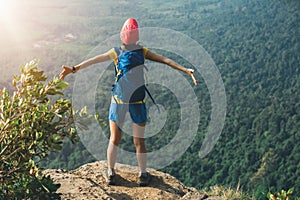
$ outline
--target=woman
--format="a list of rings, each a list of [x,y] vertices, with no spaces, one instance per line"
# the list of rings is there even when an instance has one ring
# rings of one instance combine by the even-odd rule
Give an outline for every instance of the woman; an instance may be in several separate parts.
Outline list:
[[[139,173],[139,182],[140,186],[145,186],[149,184],[152,176],[146,170],[147,163],[146,158],[146,153],[147,153],[144,140],[144,132],[147,119],[146,107],[144,101],[140,101],[139,103],[134,102],[128,103],[127,107],[133,122],[132,127],[134,139],[134,143],[136,150],[136,154],[140,172]],[[120,38],[123,44],[120,48],[120,51],[133,51],[137,49],[141,49],[144,59],[162,63],[188,74],[192,79],[196,86],[197,82],[194,76],[194,70],[185,68],[174,61],[138,45],[137,43],[139,39],[138,23],[135,19],[129,18],[124,24],[120,33]],[[123,114],[126,106],[117,100],[118,94],[113,96],[110,108],[109,120],[110,130],[110,140],[107,151],[107,160],[108,164],[107,179],[109,185],[115,185],[115,171],[114,169],[116,161],[118,146],[120,142],[122,133],[121,127],[124,116]],[[116,48],[113,48],[107,52],[84,61],[73,67],[62,65],[63,70],[60,74],[60,78],[63,79],[70,73],[74,73],[93,64],[110,60],[114,60],[116,65],[117,65],[119,53]],[[122,114],[119,113],[121,109]]]

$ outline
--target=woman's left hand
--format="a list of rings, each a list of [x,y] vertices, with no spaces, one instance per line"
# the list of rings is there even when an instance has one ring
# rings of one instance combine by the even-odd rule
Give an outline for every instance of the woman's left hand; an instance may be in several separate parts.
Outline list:
[[[195,85],[197,85],[197,81],[194,75],[194,69],[187,69],[186,72],[189,76],[190,75]]]

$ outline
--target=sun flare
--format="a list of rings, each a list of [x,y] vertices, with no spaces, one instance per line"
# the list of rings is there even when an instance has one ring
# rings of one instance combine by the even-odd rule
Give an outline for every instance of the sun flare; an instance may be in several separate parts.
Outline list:
[[[9,21],[12,16],[14,11],[15,1],[13,0],[0,0],[0,20],[3,21]]]

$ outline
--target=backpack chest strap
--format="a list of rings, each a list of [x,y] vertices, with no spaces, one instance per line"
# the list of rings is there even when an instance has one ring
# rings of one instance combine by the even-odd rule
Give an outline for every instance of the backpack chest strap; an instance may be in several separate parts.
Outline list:
[[[142,99],[144,100],[133,102],[123,102],[120,98],[119,99],[117,95],[113,95],[115,96],[112,96],[112,98],[111,102],[117,104],[141,104],[146,103],[146,98]]]

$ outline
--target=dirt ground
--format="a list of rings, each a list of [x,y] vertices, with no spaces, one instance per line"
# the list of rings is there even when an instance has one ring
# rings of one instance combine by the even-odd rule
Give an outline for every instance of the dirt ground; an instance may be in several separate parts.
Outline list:
[[[150,185],[146,187],[140,187],[137,182],[138,180],[138,171],[137,167],[127,165],[119,164],[116,165],[117,181],[116,186],[107,186],[105,177],[106,165],[106,161],[98,161],[96,162],[87,164],[82,166],[77,169],[70,171],[52,169],[43,171],[45,174],[49,174],[54,181],[61,184],[61,186],[57,192],[61,194],[62,199],[67,200],[99,199],[134,200],[149,200],[147,199],[156,200],[169,200],[179,199],[184,200],[195,199],[199,200],[204,199],[211,199],[205,194],[200,194],[195,188],[187,187],[184,185],[174,177],[168,174],[151,169],[147,170],[153,175]]]

